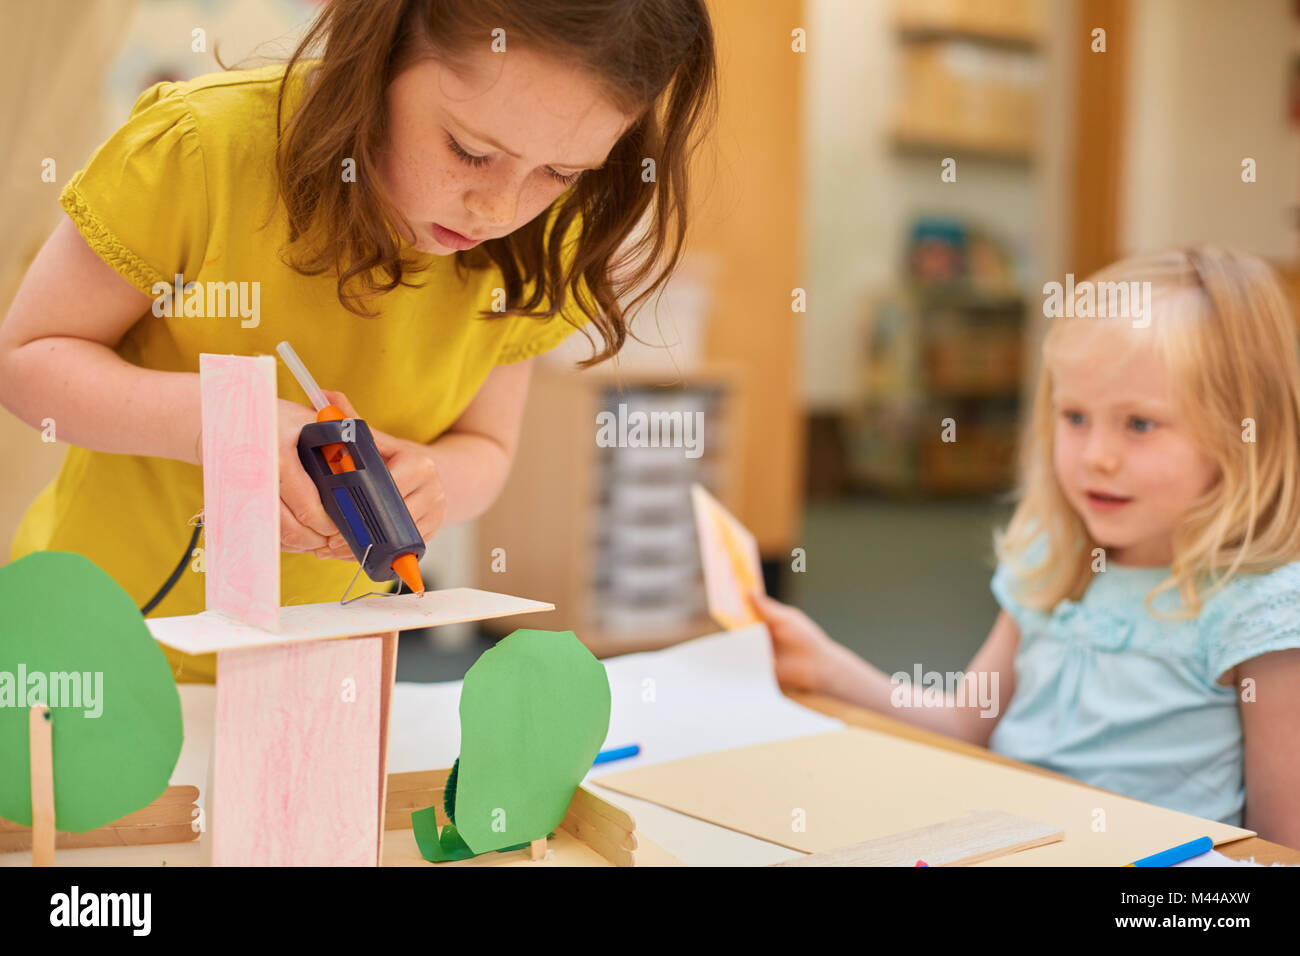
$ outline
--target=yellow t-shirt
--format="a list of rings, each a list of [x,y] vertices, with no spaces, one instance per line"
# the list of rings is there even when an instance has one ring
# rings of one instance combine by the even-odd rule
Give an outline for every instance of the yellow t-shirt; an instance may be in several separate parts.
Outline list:
[[[422,287],[399,287],[379,300],[375,319],[348,312],[337,299],[334,275],[302,276],[281,261],[288,228],[275,177],[276,99],[283,65],[154,85],[140,96],[128,120],[65,186],[60,202],[90,246],[123,277],[152,298],[156,282],[259,282],[259,323],[227,305],[225,317],[157,317],[150,308],[127,332],[115,351],[132,364],[158,370],[199,372],[199,353],[271,355],[280,340],[289,340],[322,387],[343,391],[371,426],[409,440],[430,444],[459,418],[493,367],[534,356],[558,345],[574,328],[560,316],[545,321],[527,317],[480,318],[479,310],[491,307],[493,289],[503,284],[496,268],[457,276],[452,258],[420,253]],[[72,447],[60,472],[27,509],[11,547],[12,560],[39,549],[77,552],[95,561],[143,607],[176,567],[192,531],[187,522],[203,507],[202,468],[171,459],[102,453]],[[281,553],[281,602],[286,605],[332,601],[342,596],[358,565],[307,554]],[[205,609],[203,574],[187,569],[150,617],[193,614]],[[179,681],[214,681],[215,655],[191,656],[165,650]],[[304,404],[308,401],[282,362],[277,361],[277,395]],[[286,117],[298,100],[299,80],[286,93]],[[564,316],[585,322],[570,299]]]

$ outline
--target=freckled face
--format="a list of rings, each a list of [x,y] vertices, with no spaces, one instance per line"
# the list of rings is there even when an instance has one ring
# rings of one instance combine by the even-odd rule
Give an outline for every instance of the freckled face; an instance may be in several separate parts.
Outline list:
[[[412,227],[405,240],[425,252],[448,255],[487,239],[505,236],[537,217],[587,169],[599,167],[635,117],[621,113],[603,97],[590,75],[523,48],[496,54],[487,49],[468,56],[469,75],[462,77],[436,60],[421,60],[398,75],[387,89],[388,139],[380,164],[385,188]]]
[[[1195,445],[1185,417],[1174,399],[1164,364],[1151,349],[1141,349],[1126,360],[1117,360],[1100,343],[1092,342],[1053,362],[1053,396],[1056,415],[1054,460],[1057,480],[1068,501],[1081,516],[1093,538],[1106,548],[1111,561],[1134,566],[1162,566],[1172,561],[1172,534],[1194,503],[1218,478],[1218,466]]]

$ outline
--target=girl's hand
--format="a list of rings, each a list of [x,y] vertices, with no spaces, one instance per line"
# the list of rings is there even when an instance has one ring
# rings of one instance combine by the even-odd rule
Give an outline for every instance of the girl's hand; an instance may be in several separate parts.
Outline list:
[[[758,592],[752,592],[749,597],[754,610],[767,626],[772,640],[775,675],[781,687],[791,690],[824,693],[830,685],[830,676],[844,649],[831,638],[801,610],[774,600]]]
[[[444,520],[446,512],[445,492],[428,446],[400,438],[373,428],[371,432],[376,445],[424,541],[431,539]],[[347,542],[331,522],[324,541],[311,549],[318,557],[356,560]],[[326,391],[326,397],[348,417],[360,418],[344,394]]]
[[[302,466],[297,451],[297,444],[302,427],[317,420],[315,411],[309,406],[279,399],[277,403],[278,411],[277,437],[279,458],[280,532],[282,551],[300,553],[315,552],[326,547],[330,535],[342,540],[337,528],[324,509],[317,488]],[[337,392],[325,391],[326,397],[347,415],[356,414],[344,394]]]

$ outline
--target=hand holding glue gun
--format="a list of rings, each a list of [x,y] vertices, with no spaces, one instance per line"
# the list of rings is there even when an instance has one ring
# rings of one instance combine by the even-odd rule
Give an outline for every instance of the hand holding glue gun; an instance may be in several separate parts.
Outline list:
[[[400,578],[416,593],[424,592],[417,564],[425,549],[424,541],[435,532],[445,513],[445,498],[432,461],[411,443],[369,428],[342,393],[322,391],[287,342],[276,348],[316,409],[315,421],[306,407],[282,401],[280,421],[282,520],[282,543],[285,550],[312,551],[319,556],[350,558],[363,562],[367,574],[376,581]]]

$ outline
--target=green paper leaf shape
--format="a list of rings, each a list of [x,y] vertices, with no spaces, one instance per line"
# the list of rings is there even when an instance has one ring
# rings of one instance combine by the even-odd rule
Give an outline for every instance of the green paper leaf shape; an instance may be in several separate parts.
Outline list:
[[[571,632],[519,629],[485,652],[466,674],[460,702],[461,743],[455,801],[455,825],[462,840],[477,854],[524,844],[547,835],[561,824],[578,785],[588,772],[607,734],[610,710],[610,691],[605,668]]]
[[[29,726],[30,706],[40,700],[51,706],[56,829],[84,833],[149,805],[166,789],[180,752],[183,734],[179,695],[167,660],[128,594],[95,563],[76,553],[37,551],[0,569],[0,816],[22,825],[31,825]]]

